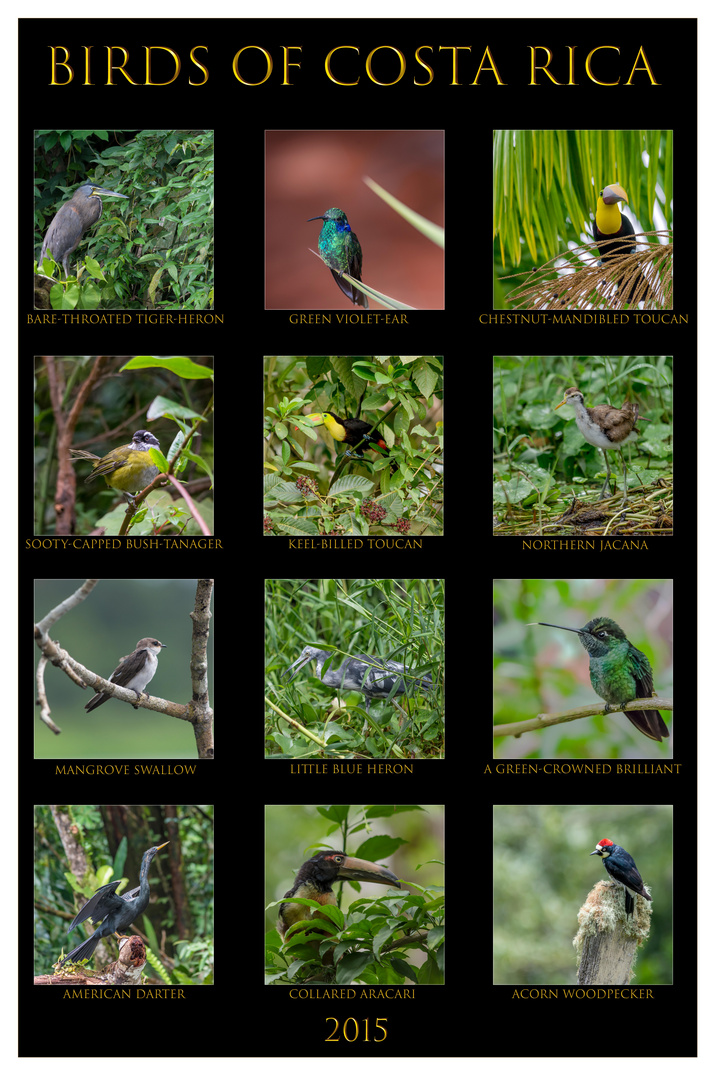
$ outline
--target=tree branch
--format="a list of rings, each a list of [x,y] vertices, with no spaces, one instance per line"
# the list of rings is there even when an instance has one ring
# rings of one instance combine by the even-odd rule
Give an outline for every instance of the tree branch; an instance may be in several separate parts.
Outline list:
[[[499,725],[493,728],[493,737],[500,736],[511,736],[518,737],[525,732],[542,729],[581,718],[600,714],[644,710],[673,711],[673,700],[655,697],[634,700],[621,705],[610,705],[606,706],[604,702],[597,705],[586,706],[554,714],[538,714],[535,718],[521,722]]]

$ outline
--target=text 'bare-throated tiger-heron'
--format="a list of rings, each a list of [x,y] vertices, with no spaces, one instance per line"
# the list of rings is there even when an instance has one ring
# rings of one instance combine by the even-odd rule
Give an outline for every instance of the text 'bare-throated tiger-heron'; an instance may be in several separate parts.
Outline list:
[[[44,238],[39,261],[40,267],[46,254],[51,253],[56,263],[62,264],[66,277],[69,277],[68,258],[78,245],[84,233],[100,218],[103,206],[101,196],[127,199],[129,197],[115,191],[89,183],[78,188],[71,199],[62,205],[52,220]]]

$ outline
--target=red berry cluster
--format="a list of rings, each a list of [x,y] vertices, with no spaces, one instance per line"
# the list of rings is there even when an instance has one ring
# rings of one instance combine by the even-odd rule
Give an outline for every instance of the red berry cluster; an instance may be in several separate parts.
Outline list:
[[[305,476],[299,476],[296,482],[296,487],[303,495],[319,495],[317,481],[313,478]]]
[[[360,512],[370,524],[377,524],[383,520],[387,513],[383,507],[369,499],[364,499],[360,507]]]

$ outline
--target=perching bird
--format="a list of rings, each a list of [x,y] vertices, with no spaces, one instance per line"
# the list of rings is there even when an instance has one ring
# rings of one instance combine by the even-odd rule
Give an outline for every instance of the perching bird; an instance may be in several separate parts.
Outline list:
[[[538,623],[542,625],[562,629],[577,634],[583,647],[588,654],[590,679],[593,689],[606,701],[605,712],[613,705],[622,705],[626,716],[637,729],[650,739],[660,742],[671,734],[658,710],[626,710],[624,706],[632,700],[655,697],[652,667],[647,656],[630,642],[623,630],[614,620],[606,617],[596,617],[580,628],[570,628],[556,624]]]
[[[375,450],[388,457],[388,447],[377,431],[376,425],[367,422],[359,418],[342,418],[331,412],[309,414],[306,419],[316,424],[324,423],[329,432],[336,441],[347,444],[354,449],[357,453],[347,450],[345,456],[361,461],[364,449]],[[393,461],[391,465],[391,472],[397,471],[397,464]]]
[[[600,856],[607,873],[613,882],[625,887],[625,912],[628,917],[634,913],[634,900],[633,891],[652,903],[652,897],[648,894],[634,860],[625,849],[614,843],[609,839],[602,839],[596,846],[595,850],[588,854]]]
[[[356,305],[368,308],[368,299],[365,294],[343,278],[341,274],[346,273],[362,283],[362,250],[357,237],[351,229],[346,214],[340,208],[330,208],[322,215],[307,220],[320,220],[324,222],[318,238],[318,251],[325,264],[329,267],[336,282],[343,293]]]
[[[107,485],[122,491],[129,503],[133,502],[131,493],[142,491],[158,474],[160,470],[152,461],[149,452],[150,448],[160,449],[160,444],[157,438],[149,431],[142,429],[134,433],[131,443],[115,448],[101,458],[87,451],[69,448],[71,460],[89,460],[95,463],[93,468],[85,479],[85,484],[103,476]]]
[[[374,863],[348,856],[342,851],[321,851],[304,863],[297,874],[292,888],[283,895],[292,902],[280,904],[277,930],[283,940],[293,924],[301,920],[310,920],[323,917],[315,909],[302,904],[302,899],[309,898],[320,904],[338,906],[332,887],[336,881],[346,879],[378,883],[390,886],[400,885],[399,880],[388,870]],[[335,932],[335,924],[328,922],[328,935]]]
[[[47,252],[51,254],[57,264],[62,264],[66,279],[69,275],[68,258],[78,245],[85,231],[100,218],[103,206],[101,196],[126,199],[130,197],[88,182],[77,189],[70,200],[62,205],[53,218],[45,235],[38,264],[40,268]]]
[[[136,692],[139,701],[145,687],[152,679],[157,669],[158,655],[161,649],[167,646],[152,638],[143,638],[138,642],[134,651],[126,656],[120,658],[118,665],[110,676],[108,681]],[[85,710],[89,713],[111,698],[111,694],[99,692],[85,704]],[[137,704],[132,707],[138,709]]]
[[[84,959],[89,959],[102,938],[127,928],[138,919],[148,906],[150,895],[148,876],[150,865],[158,851],[170,842],[166,842],[146,851],[143,855],[139,878],[140,885],[121,895],[116,895],[116,890],[120,883],[120,879],[111,882],[99,888],[76,916],[69,927],[68,933],[87,919],[99,927],[93,934],[66,956],[62,962],[63,966],[71,961],[77,963]]]
[[[617,204],[623,200],[627,203],[628,197],[623,188],[617,183],[603,188],[598,199],[595,217],[592,226],[594,239],[598,242],[598,250],[601,264],[612,264],[612,259],[636,252],[635,232],[629,219],[621,213]],[[647,288],[636,282],[631,288],[628,295],[623,298],[623,302],[636,304],[641,300],[647,299],[648,293]],[[619,296],[625,287],[625,279],[621,278],[617,283]],[[642,287],[642,295],[637,295]]]
[[[341,691],[358,691],[365,695],[366,708],[369,712],[371,699],[414,695],[419,691],[431,692],[434,682],[427,676],[415,678],[407,676],[405,666],[393,661],[387,661],[362,653],[349,657],[308,646],[302,650],[298,659],[284,671],[283,679],[293,670],[293,676],[287,681],[292,681],[307,662],[314,660],[315,676],[328,686]],[[329,657],[333,657],[323,676],[322,669]]]

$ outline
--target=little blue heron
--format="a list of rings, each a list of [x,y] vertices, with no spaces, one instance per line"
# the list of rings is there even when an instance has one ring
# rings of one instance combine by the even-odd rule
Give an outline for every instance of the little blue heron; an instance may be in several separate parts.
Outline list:
[[[407,675],[405,666],[399,663],[360,653],[350,657],[338,655],[330,664],[323,675],[322,670],[325,663],[334,653],[306,645],[298,658],[283,674],[283,679],[293,670],[294,675],[287,681],[292,681],[307,662],[314,660],[315,676],[329,687],[343,691],[358,691],[365,696],[366,708],[369,712],[371,699],[411,695],[420,690],[428,692],[433,688],[433,681],[427,676],[413,677]]]

